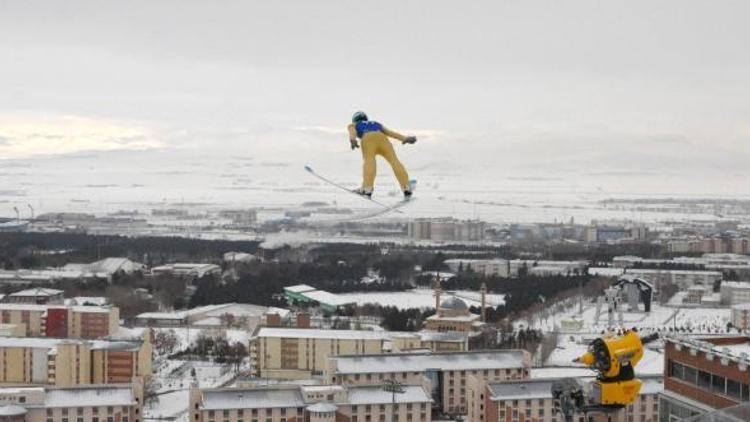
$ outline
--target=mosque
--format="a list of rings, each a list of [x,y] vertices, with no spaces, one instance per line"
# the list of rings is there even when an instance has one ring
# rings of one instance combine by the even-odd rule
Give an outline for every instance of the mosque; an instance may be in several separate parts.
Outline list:
[[[475,314],[470,312],[469,307],[464,300],[454,295],[447,298],[441,301],[441,297],[443,292],[438,281],[434,286],[435,306],[437,311],[435,315],[428,317],[425,322],[425,329],[440,332],[457,332],[478,333],[485,324],[486,295],[487,291],[486,285],[483,284],[480,291],[481,295],[481,314]]]

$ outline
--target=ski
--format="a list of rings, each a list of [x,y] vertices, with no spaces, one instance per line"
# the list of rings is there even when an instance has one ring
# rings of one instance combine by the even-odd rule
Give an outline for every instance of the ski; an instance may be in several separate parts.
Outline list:
[[[317,173],[311,166],[305,165],[304,167],[306,171],[318,179],[330,185],[375,204],[383,208],[383,213],[385,213],[393,211],[399,213],[404,213],[398,209],[398,208],[411,199],[405,199],[393,205],[390,205],[368,197],[361,195],[342,185]]]
[[[401,208],[417,199],[411,198],[408,199],[404,199],[394,204],[370,214],[360,217],[356,220],[363,220],[375,218],[380,217],[389,213],[394,212],[403,214],[404,213]]]

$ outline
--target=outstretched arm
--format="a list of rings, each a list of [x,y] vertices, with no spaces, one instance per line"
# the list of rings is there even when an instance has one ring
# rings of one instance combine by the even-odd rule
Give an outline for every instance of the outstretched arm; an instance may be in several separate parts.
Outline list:
[[[407,143],[412,144],[416,142],[416,137],[412,136],[406,136],[394,131],[387,128],[383,126],[382,131],[386,136],[396,139],[403,143]]]
[[[382,131],[386,136],[399,140],[403,143],[406,139],[406,136],[403,135],[395,131],[389,129],[383,126]]]

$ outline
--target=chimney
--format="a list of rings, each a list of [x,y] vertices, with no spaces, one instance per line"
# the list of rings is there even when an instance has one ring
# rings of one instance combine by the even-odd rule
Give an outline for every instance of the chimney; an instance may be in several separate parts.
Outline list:
[[[271,312],[265,314],[266,320],[266,326],[271,327],[280,327],[281,325],[281,318],[279,314],[275,313],[269,313]]]
[[[297,328],[310,328],[311,326],[311,317],[309,313],[305,312],[299,312],[296,317],[297,321]]]

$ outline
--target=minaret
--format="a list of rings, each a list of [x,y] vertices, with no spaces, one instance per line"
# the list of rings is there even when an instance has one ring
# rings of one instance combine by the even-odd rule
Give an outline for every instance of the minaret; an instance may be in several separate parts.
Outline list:
[[[437,313],[440,307],[440,298],[442,291],[439,279],[436,279],[433,284],[433,290],[434,290],[433,294],[435,298],[435,307],[436,313]]]
[[[487,288],[485,283],[484,282],[481,286],[480,290],[481,296],[481,318],[482,322],[486,322],[486,298]]]

